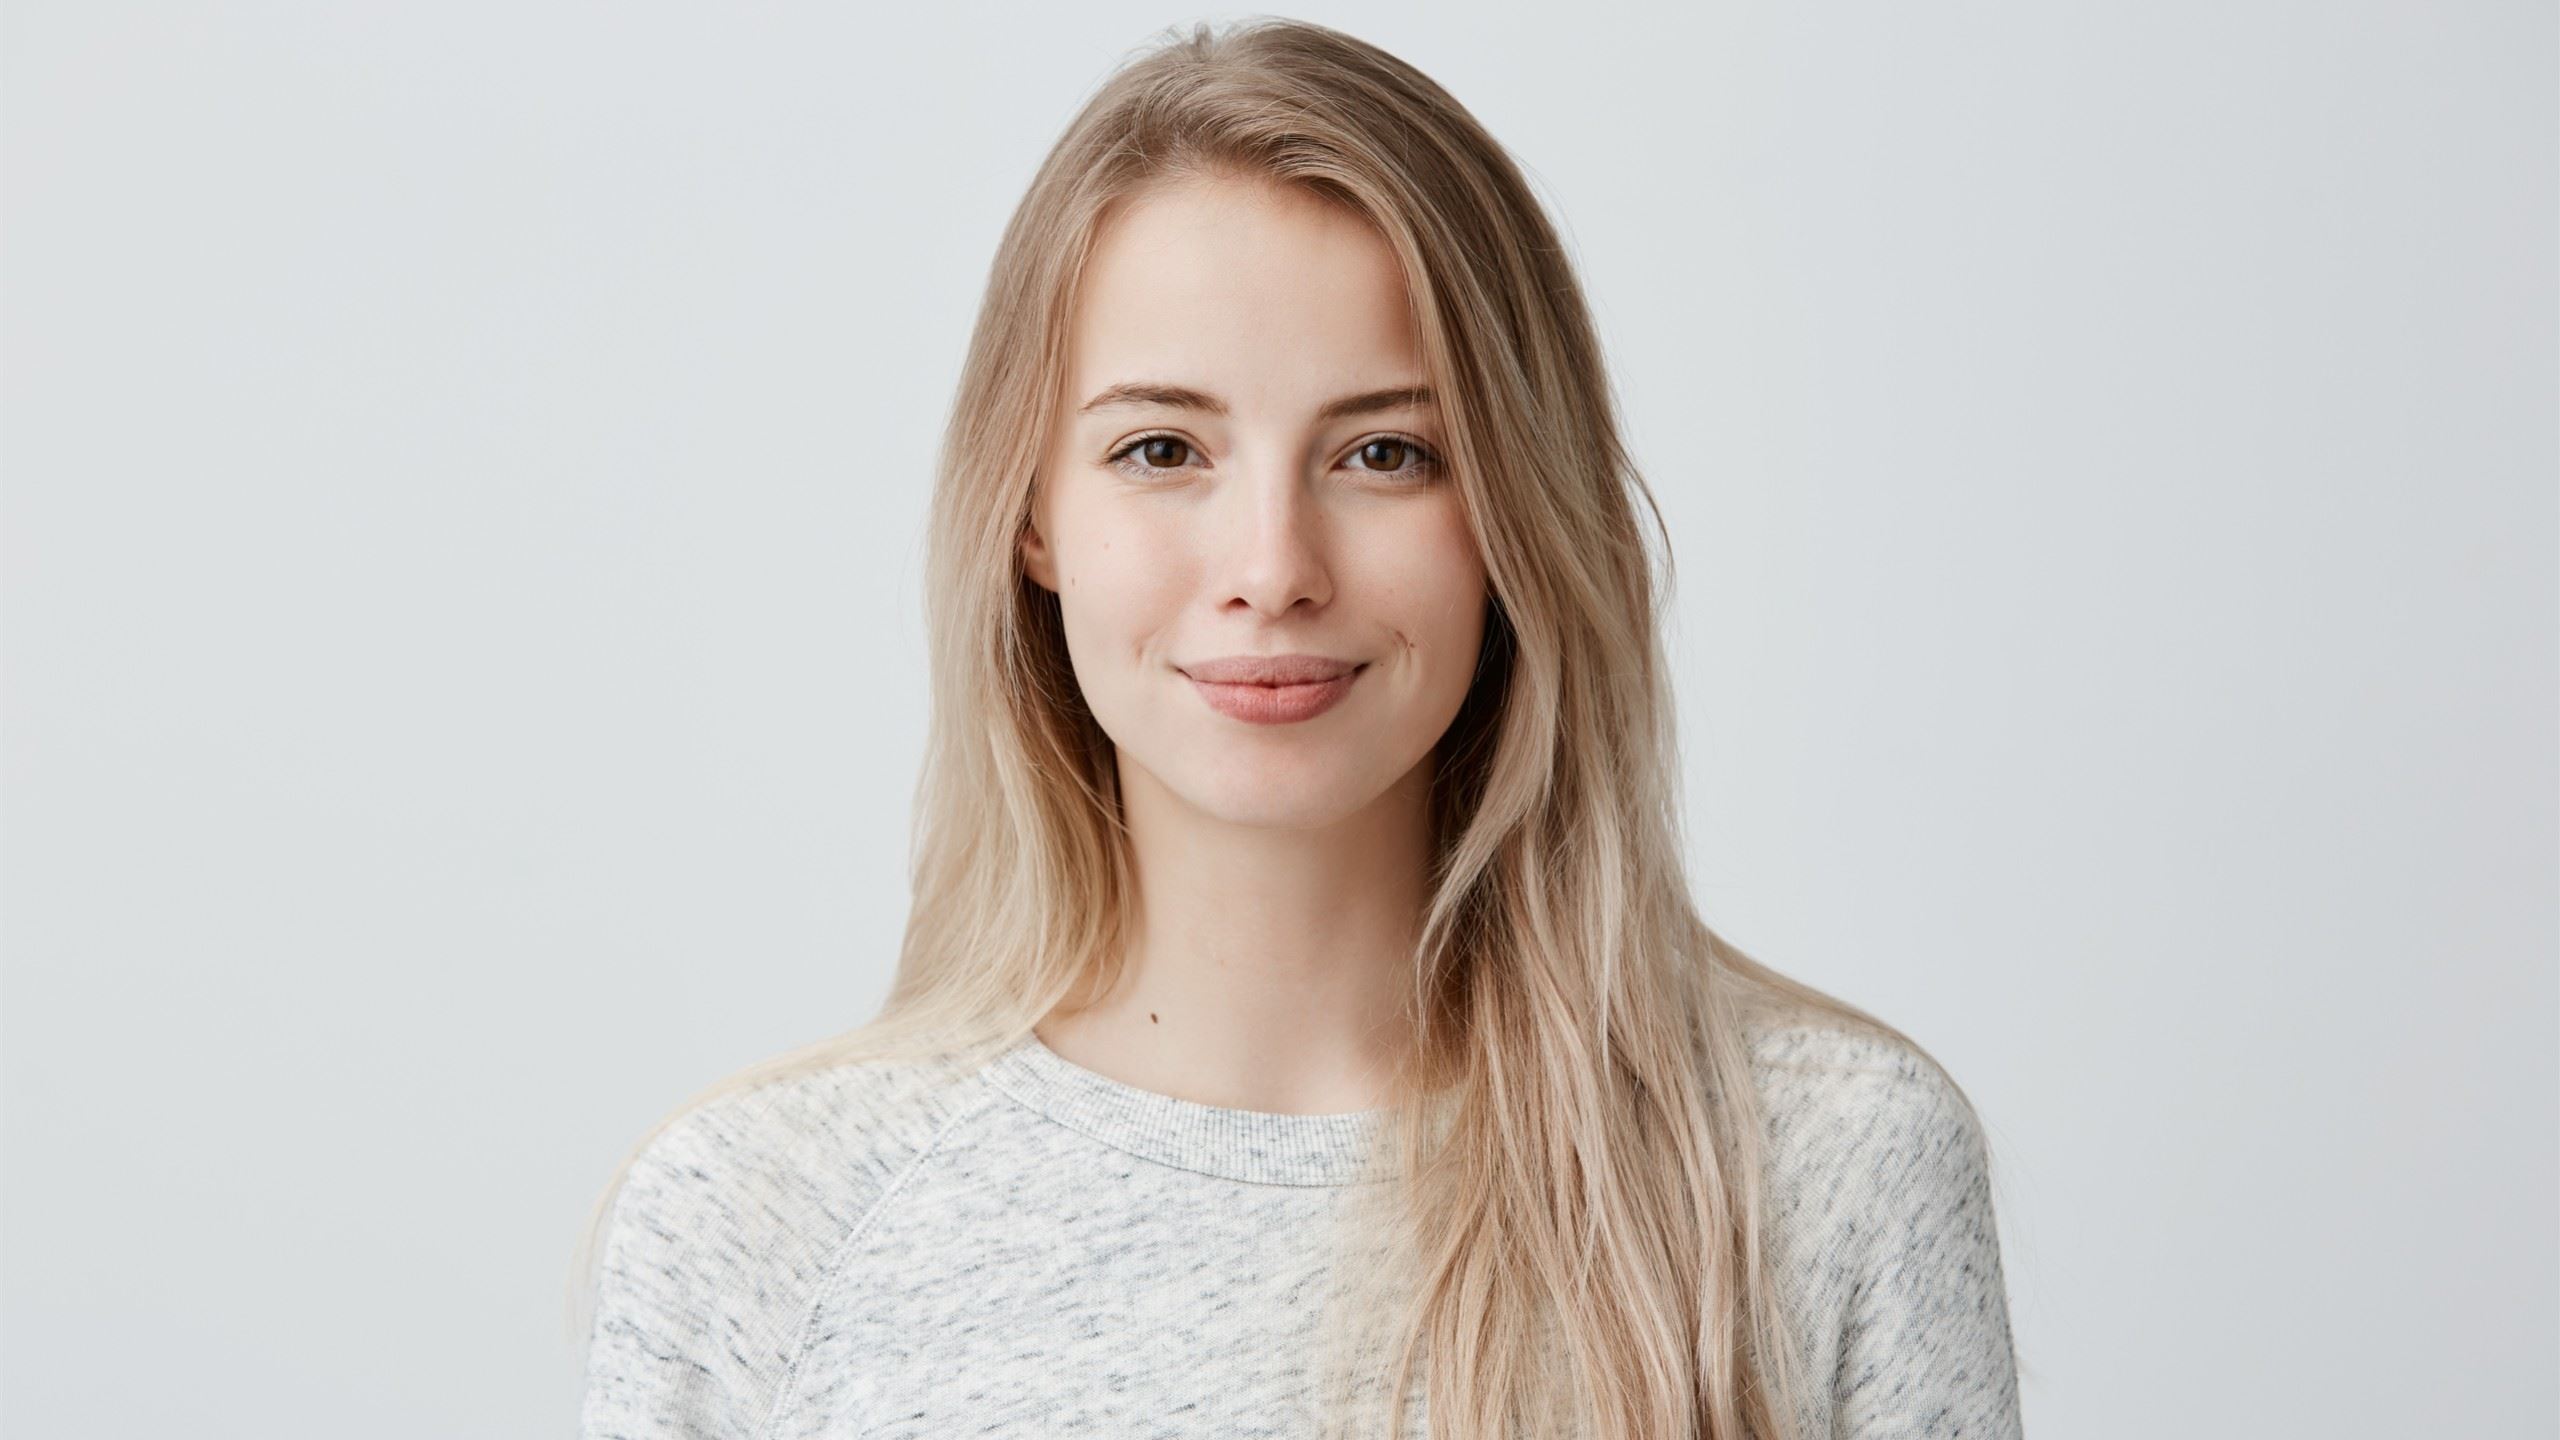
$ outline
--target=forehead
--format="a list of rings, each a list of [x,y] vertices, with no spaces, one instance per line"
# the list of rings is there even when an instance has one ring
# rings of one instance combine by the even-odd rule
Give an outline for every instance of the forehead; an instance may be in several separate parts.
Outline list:
[[[1358,383],[1408,383],[1420,380],[1420,350],[1401,269],[1385,239],[1353,212],[1305,191],[1259,180],[1219,179],[1161,187],[1132,198],[1105,220],[1084,273],[1073,323],[1069,389],[1077,398],[1114,383],[1140,379],[1191,385],[1248,405],[1257,397],[1282,405]]]

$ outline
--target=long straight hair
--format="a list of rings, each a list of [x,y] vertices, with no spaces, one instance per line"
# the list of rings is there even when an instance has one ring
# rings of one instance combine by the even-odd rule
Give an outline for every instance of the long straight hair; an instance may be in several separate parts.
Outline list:
[[[1877,1017],[1769,969],[1714,934],[1686,893],[1673,718],[1656,608],[1673,576],[1659,510],[1624,446],[1587,301],[1560,241],[1515,163],[1460,104],[1416,68],[1366,42],[1315,24],[1259,17],[1224,29],[1175,27],[1108,77],[1050,151],[1001,235],[944,435],[931,507],[926,596],[933,710],[911,828],[911,909],[889,998],[873,1021],[727,1076],[660,1121],[623,1161],[590,1215],[573,1276],[572,1317],[592,1306],[599,1232],[632,1161],[667,1126],[711,1099],[857,1060],[996,1055],[1050,1014],[1108,993],[1127,950],[1136,880],[1110,741],[1080,698],[1054,596],[1022,574],[1019,546],[1062,386],[1082,265],[1114,210],[1154,185],[1236,176],[1298,187],[1366,220],[1401,262],[1456,484],[1489,577],[1485,637],[1473,686],[1433,755],[1431,888],[1402,1009],[1412,1042],[1382,1134],[1402,1177],[1356,1208],[1345,1238],[1400,1262],[1346,1267],[1343,1323],[1326,1327],[1338,1376],[1385,1356],[1389,1418],[1423,1376],[1433,1434],[1489,1440],[1520,1434],[1798,1440],[1806,1376],[1773,1262],[1748,1024],[1763,1016],[1865,1030],[1926,1053]]]

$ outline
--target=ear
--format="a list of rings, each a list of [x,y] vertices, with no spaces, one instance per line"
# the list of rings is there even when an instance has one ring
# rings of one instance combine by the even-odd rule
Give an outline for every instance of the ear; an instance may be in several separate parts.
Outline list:
[[[1045,589],[1055,593],[1059,588],[1056,576],[1055,559],[1039,529],[1036,514],[1025,520],[1019,543],[1023,570],[1028,577]]]

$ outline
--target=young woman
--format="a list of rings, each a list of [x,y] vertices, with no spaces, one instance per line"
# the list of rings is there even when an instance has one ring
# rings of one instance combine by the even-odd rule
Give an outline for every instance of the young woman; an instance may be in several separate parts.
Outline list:
[[[650,1132],[603,1198],[582,1426],[589,1437],[1533,1435],[1640,1437],[2016,1436],[2021,1422],[1983,1132],[1959,1087],[1899,1030],[1758,964],[1710,932],[1684,892],[1671,723],[1639,479],[1618,435],[1599,345],[1563,249],[1513,163],[1450,96],[1397,58],[1323,27],[1266,22],[1178,37],[1113,77],[1058,142],[1002,237],[948,428],[931,518],[932,744],[920,793],[912,911],[889,1004],[870,1024],[730,1077]]]

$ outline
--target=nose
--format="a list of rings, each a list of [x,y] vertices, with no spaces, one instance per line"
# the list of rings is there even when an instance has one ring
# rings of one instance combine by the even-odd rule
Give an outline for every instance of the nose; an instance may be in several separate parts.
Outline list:
[[[1283,616],[1302,600],[1320,608],[1330,601],[1329,518],[1313,492],[1322,481],[1312,480],[1296,465],[1278,459],[1254,467],[1245,484],[1233,487],[1232,542],[1220,573],[1237,599],[1270,618]]]

